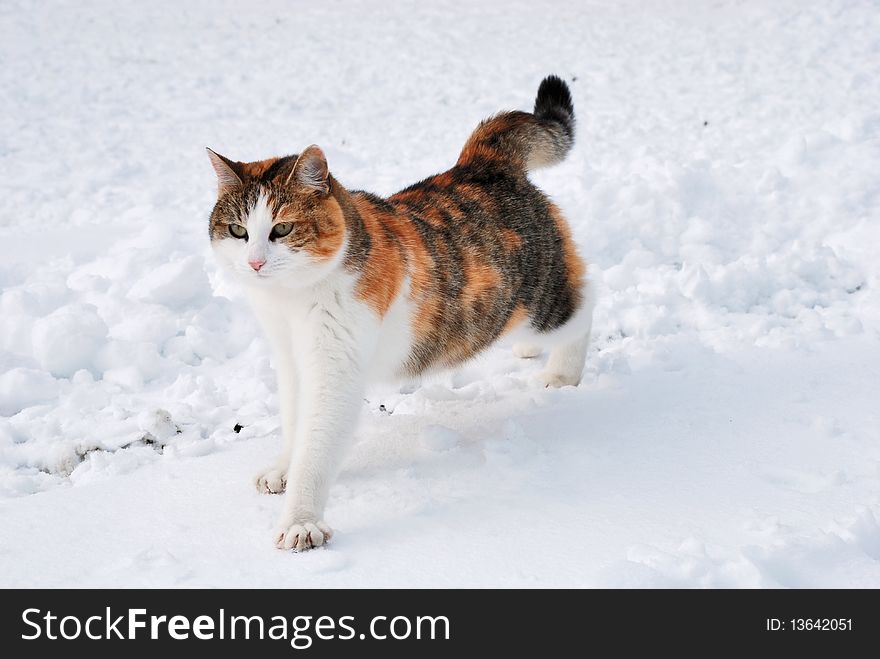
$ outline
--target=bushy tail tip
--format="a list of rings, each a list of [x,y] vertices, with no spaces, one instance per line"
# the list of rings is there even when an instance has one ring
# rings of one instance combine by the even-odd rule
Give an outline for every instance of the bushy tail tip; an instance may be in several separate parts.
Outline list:
[[[558,122],[569,136],[573,139],[574,129],[574,109],[571,94],[567,83],[555,75],[549,75],[540,83],[535,101],[534,112],[535,117],[541,120]]]

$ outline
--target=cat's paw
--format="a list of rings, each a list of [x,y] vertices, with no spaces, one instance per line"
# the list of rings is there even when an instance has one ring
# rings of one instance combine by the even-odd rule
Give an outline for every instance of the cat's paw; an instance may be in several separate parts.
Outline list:
[[[258,491],[265,494],[279,494],[285,491],[286,485],[286,470],[274,466],[257,475],[254,482]]]
[[[528,359],[536,357],[540,355],[543,350],[538,346],[526,343],[514,343],[512,350],[514,355],[519,358]]]
[[[277,548],[298,551],[302,551],[321,546],[329,541],[332,536],[332,530],[321,520],[301,522],[279,527],[274,534],[274,541]]]
[[[560,388],[566,386],[577,386],[581,380],[581,372],[550,372],[546,371],[540,374],[540,379],[546,387]]]

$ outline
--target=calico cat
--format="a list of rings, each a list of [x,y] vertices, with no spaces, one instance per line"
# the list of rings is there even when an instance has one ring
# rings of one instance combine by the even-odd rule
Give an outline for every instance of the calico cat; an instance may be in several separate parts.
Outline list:
[[[403,379],[462,364],[503,336],[513,339],[517,356],[534,357],[546,346],[551,350],[542,381],[548,386],[578,385],[582,373],[592,320],[593,290],[563,214],[526,176],[530,170],[560,162],[573,146],[574,109],[567,83],[550,75],[539,86],[533,113],[506,111],[482,122],[471,135],[453,167],[386,198],[346,188],[330,173],[322,149],[311,145],[300,154],[248,163],[236,162],[207,150],[219,180],[219,197],[210,216],[210,240],[219,262],[240,280],[270,343],[277,373],[284,448],[276,463],[255,480],[260,492],[287,494],[274,539],[279,548],[302,550],[323,545],[332,532],[322,519],[328,492],[350,442],[368,381]]]

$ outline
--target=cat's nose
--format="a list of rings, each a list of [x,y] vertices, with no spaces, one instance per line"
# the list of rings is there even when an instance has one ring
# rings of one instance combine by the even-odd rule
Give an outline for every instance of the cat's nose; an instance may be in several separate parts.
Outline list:
[[[254,271],[258,271],[262,268],[265,263],[265,259],[255,259],[247,261],[251,267]]]

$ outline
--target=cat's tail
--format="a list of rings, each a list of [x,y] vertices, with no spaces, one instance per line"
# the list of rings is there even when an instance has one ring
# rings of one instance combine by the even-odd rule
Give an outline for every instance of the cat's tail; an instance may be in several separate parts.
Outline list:
[[[574,141],[574,111],[571,94],[567,84],[559,77],[551,74],[541,82],[537,94],[533,113],[516,111],[500,113],[482,122],[472,134],[464,146],[457,164],[463,167],[478,166],[482,163],[502,163],[506,165],[530,170],[557,164],[562,161],[571,149]]]

